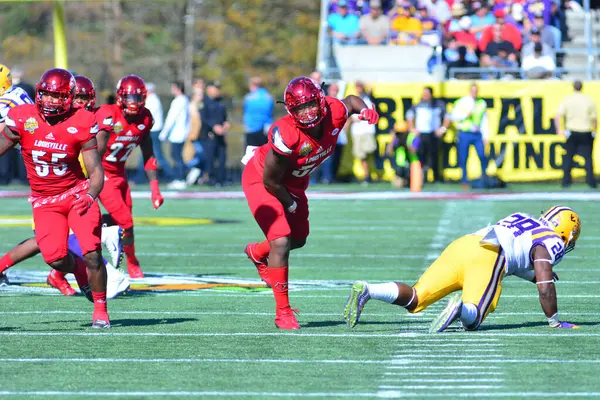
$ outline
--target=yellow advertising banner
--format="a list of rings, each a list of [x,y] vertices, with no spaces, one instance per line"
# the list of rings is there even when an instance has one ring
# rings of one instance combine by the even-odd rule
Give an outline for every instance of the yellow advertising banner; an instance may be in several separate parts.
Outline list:
[[[479,94],[488,104],[487,110],[490,127],[490,139],[486,153],[494,160],[503,152],[504,158],[496,173],[506,182],[552,180],[561,179],[565,139],[556,134],[553,119],[561,101],[573,92],[572,83],[564,81],[543,81],[478,81]],[[447,102],[447,111],[451,113],[453,100],[468,95],[471,81],[451,81],[442,83],[377,83],[369,86],[380,114],[380,120],[378,126],[378,141],[380,145],[380,156],[383,156],[384,144],[392,140],[389,134],[397,120],[403,120],[408,110],[419,102],[425,85],[433,88],[434,96]],[[443,165],[445,178],[451,180],[460,180],[461,172],[457,164],[457,155],[455,143],[455,130],[451,129],[444,137]],[[481,167],[478,158],[472,146],[468,160],[468,179],[475,179],[481,175]],[[585,82],[583,86],[583,93],[593,98],[596,103],[600,105],[600,82]],[[573,177],[584,176],[583,158],[576,155],[574,162]],[[389,160],[385,160],[383,178],[390,179],[394,174]],[[600,171],[600,147],[595,145],[594,152],[595,171]],[[355,160],[351,170],[360,178],[363,173],[359,161]],[[354,85],[348,84],[345,94],[355,94]],[[496,171],[495,164],[491,162],[487,172],[492,173]]]

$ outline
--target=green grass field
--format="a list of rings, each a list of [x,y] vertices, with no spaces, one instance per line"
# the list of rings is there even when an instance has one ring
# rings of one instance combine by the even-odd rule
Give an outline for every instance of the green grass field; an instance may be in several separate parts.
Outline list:
[[[541,397],[600,397],[600,267],[597,263],[600,235],[595,201],[566,201],[582,216],[582,234],[575,251],[568,254],[557,269],[561,279],[557,286],[562,319],[582,325],[579,330],[551,330],[539,306],[535,285],[510,277],[505,280],[498,310],[488,318],[479,332],[450,332],[434,335],[425,333],[430,322],[446,305],[443,301],[417,316],[409,316],[402,308],[374,301],[367,304],[359,325],[350,331],[341,315],[352,281],[360,279],[375,282],[398,280],[413,283],[443,248],[458,236],[471,232],[517,210],[536,214],[559,201],[425,200],[311,200],[311,233],[306,247],[290,255],[291,305],[300,310],[301,331],[285,333],[274,328],[274,301],[269,290],[255,287],[260,283],[253,266],[242,253],[245,244],[262,238],[243,200],[168,200],[160,211],[153,211],[149,200],[137,199],[134,204],[136,217],[210,218],[231,223],[176,226],[140,226],[136,228],[136,249],[150,286],[137,285],[133,291],[108,303],[113,329],[103,333],[90,329],[91,304],[80,296],[67,298],[37,284],[20,284],[0,290],[0,397],[21,398],[257,398],[280,397],[349,398],[497,397],[510,398]],[[11,217],[31,215],[26,199],[1,199],[0,224]],[[0,227],[0,252],[32,234],[27,226]],[[39,255],[9,271],[9,278],[21,278],[25,272],[48,271]],[[207,288],[181,291],[180,281]]]

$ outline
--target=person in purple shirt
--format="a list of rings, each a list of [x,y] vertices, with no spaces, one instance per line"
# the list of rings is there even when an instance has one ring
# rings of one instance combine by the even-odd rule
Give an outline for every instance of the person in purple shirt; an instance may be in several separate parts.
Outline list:
[[[418,4],[417,6],[418,14],[415,16],[422,22],[422,28],[423,32],[428,32],[436,30],[439,24],[437,20],[429,15],[427,7],[423,4]]]
[[[524,3],[523,9],[533,23],[534,17],[537,14],[542,14],[544,18],[544,23],[548,25],[551,21],[552,11],[552,0],[529,0]]]

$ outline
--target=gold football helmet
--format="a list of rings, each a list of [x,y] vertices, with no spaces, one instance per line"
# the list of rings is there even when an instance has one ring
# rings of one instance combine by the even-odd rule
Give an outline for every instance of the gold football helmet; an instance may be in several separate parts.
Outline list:
[[[0,96],[1,96],[13,85],[12,80],[11,70],[9,68],[2,64],[0,64]]]
[[[581,231],[581,222],[577,213],[570,208],[565,206],[554,206],[541,215],[540,219],[544,222],[560,236],[564,242],[565,246],[565,254],[574,248]]]

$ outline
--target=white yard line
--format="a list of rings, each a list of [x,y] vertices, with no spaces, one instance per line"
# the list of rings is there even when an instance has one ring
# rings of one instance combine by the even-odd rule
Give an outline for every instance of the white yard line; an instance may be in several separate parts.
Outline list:
[[[343,392],[268,392],[232,391],[228,392],[224,391],[0,391],[0,396],[39,396],[46,397],[50,396],[59,397],[69,396],[88,397],[188,397],[228,397],[232,398],[239,397],[313,397],[319,398],[332,397],[369,397],[373,398],[377,397],[377,393]]]
[[[418,372],[404,371],[402,372],[385,372],[384,375],[405,377],[408,376],[497,376],[504,375],[504,372],[496,371],[470,371],[466,372],[456,371],[444,371],[422,372]],[[397,382],[399,378],[385,378],[381,381],[392,381]]]
[[[260,364],[264,363],[269,364],[276,363],[287,364],[385,364],[388,360],[359,360],[337,359],[321,359],[317,360],[303,359],[228,359],[206,358],[130,358],[0,358],[0,362],[27,363],[236,363],[249,364],[256,363]]]

